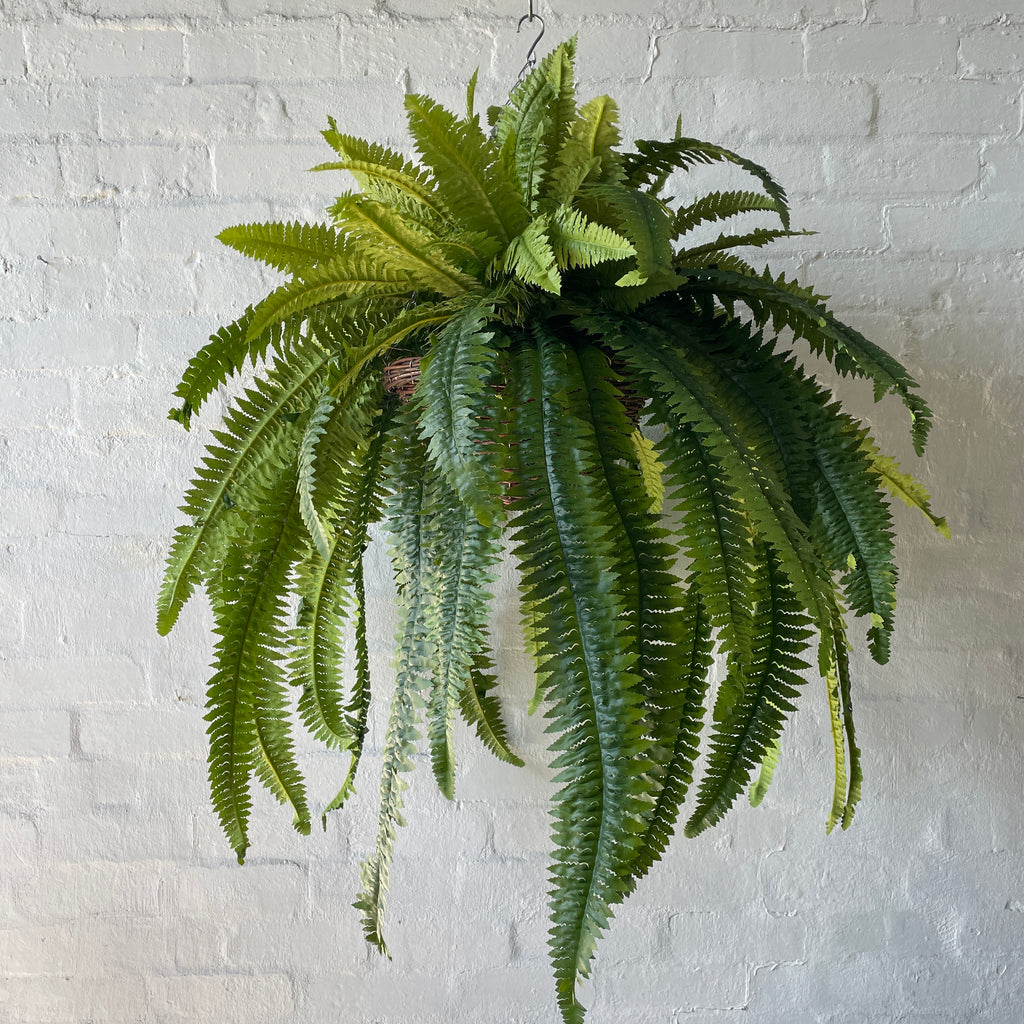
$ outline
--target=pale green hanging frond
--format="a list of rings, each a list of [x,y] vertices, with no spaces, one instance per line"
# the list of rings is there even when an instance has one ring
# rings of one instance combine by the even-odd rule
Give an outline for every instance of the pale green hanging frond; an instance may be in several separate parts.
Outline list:
[[[338,225],[350,235],[358,236],[363,251],[376,251],[387,268],[408,272],[411,290],[434,291],[446,297],[453,297],[479,288],[477,281],[461,272],[438,253],[438,238],[409,226],[402,214],[378,202],[365,200],[350,205],[337,219]]]
[[[665,490],[663,476],[664,467],[658,456],[654,443],[638,428],[631,433],[630,440],[634,450],[646,493],[650,501],[651,514],[658,515],[662,512],[665,496]]]
[[[295,272],[305,267],[329,261],[341,253],[344,243],[336,230],[328,225],[280,222],[243,224],[226,229],[216,236],[224,244],[250,257],[282,271]]]
[[[534,219],[522,234],[513,239],[503,258],[503,267],[507,273],[512,274],[525,284],[533,284],[550,293],[559,294],[561,289],[561,278],[556,263],[556,258],[548,234],[550,218],[542,216]]]
[[[626,238],[606,226],[589,222],[582,213],[562,205],[554,211],[549,222],[549,239],[558,268],[562,269],[593,266],[604,262],[628,259],[636,255],[637,251]]]
[[[497,157],[494,145],[483,133],[478,123],[460,120],[428,97],[408,94],[405,101],[410,131],[424,162],[433,174],[434,189],[463,229],[473,232],[482,231],[506,244],[523,230],[529,218],[525,205]]]
[[[909,507],[918,509],[932,524],[938,533],[947,539],[951,539],[951,532],[946,518],[936,514],[931,507],[930,496],[925,487],[908,474],[901,471],[897,462],[892,458],[882,455],[869,439],[865,438],[863,446],[872,462],[873,469],[887,489]]]

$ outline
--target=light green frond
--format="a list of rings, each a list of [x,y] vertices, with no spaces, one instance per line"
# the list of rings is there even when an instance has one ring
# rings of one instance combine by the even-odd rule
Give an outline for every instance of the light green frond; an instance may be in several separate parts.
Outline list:
[[[946,518],[936,514],[931,507],[930,496],[926,488],[911,476],[901,471],[897,462],[892,458],[882,455],[868,437],[863,442],[865,450],[872,462],[872,468],[886,488],[909,507],[918,509],[944,538],[950,539],[951,533]]]
[[[485,137],[478,123],[461,121],[427,96],[407,95],[405,101],[410,130],[417,148],[433,175],[433,188],[463,229],[471,232],[482,231],[497,238],[505,245],[523,230],[529,220],[525,205],[498,159],[494,145]]]
[[[494,447],[499,400],[493,385],[496,379],[497,357],[501,343],[493,326],[488,326],[489,304],[479,303],[467,307],[464,313],[451,319],[435,336],[432,347],[421,363],[421,377],[415,399],[420,415],[420,430],[434,464],[458,497],[482,523],[491,524],[501,519],[500,482],[493,460],[481,456]]]
[[[549,238],[557,266],[562,269],[593,266],[603,262],[629,259],[637,254],[637,250],[621,235],[606,226],[589,222],[582,213],[562,205],[553,212],[550,222]]]
[[[317,224],[273,222],[245,224],[225,229],[216,237],[224,244],[250,257],[281,271],[295,272],[303,268],[332,260],[342,252],[343,240],[331,226]]]
[[[407,272],[411,290],[417,289],[428,292],[436,292],[446,297],[453,297],[478,288],[478,282],[459,271],[438,252],[437,237],[411,227],[401,213],[371,199],[349,205],[336,221],[350,236],[358,237],[362,251],[375,251],[388,269]]]
[[[415,288],[415,280],[407,269],[388,267],[379,260],[372,260],[364,256],[346,254],[324,264],[308,268],[295,276],[293,280],[273,291],[256,307],[248,331],[248,337],[254,338],[275,323],[333,300],[354,296],[366,299],[375,297],[404,295]]]
[[[561,278],[557,268],[555,253],[548,235],[550,221],[548,217],[542,216],[534,219],[521,234],[512,240],[503,258],[503,266],[506,272],[513,275],[526,284],[533,284],[550,293],[559,294],[561,289]]]

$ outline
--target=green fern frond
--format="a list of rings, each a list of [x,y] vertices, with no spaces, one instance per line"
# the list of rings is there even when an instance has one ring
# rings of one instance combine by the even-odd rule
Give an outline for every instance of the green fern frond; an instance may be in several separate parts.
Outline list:
[[[289,361],[275,365],[263,380],[258,378],[227,414],[223,430],[216,432],[181,508],[192,522],[176,529],[158,602],[158,630],[164,635],[173,627],[182,606],[201,579],[215,570],[231,538],[247,525],[242,511],[258,510],[265,496],[258,487],[258,475],[265,466],[282,466],[294,459],[301,432],[286,413],[306,409],[316,401],[329,371],[330,354],[313,340],[294,346]]]
[[[460,710],[465,721],[474,728],[483,745],[501,761],[521,768],[525,763],[509,746],[507,731],[497,697],[491,692],[498,683],[491,673],[491,662],[486,656],[480,655],[476,659],[468,675],[467,684],[462,691],[460,699]]]
[[[673,217],[672,232],[673,239],[683,236],[701,224],[707,222],[716,222],[751,212],[780,212],[776,199],[762,193],[736,190],[727,192],[713,191],[705,194],[692,203],[680,208]]]
[[[532,284],[552,294],[559,294],[561,290],[561,278],[556,263],[556,257],[549,236],[550,218],[546,215],[535,218],[520,235],[514,238],[506,251],[502,262],[504,270],[526,284]]]
[[[343,628],[354,612],[357,625],[366,614],[361,594],[362,560],[369,525],[383,515],[381,491],[382,458],[389,416],[380,414],[368,426],[350,417],[336,417],[328,426],[319,455],[329,486],[324,509],[333,524],[327,553],[313,555],[299,566],[295,590],[301,599],[295,627],[291,636],[290,682],[300,689],[299,716],[310,733],[331,748],[353,750],[352,775],[361,753],[369,691],[364,671],[358,669],[351,701],[345,705],[341,685]],[[362,642],[365,647],[365,625],[362,621]]]
[[[234,545],[226,552],[223,569],[210,589],[217,631],[221,638],[215,651],[214,672],[207,689],[210,783],[214,807],[240,862],[244,859],[250,805],[249,783],[253,773],[266,783],[280,800],[294,806],[296,829],[308,832],[309,818],[302,782],[294,759],[288,728],[277,637],[282,636],[289,570],[304,550],[305,541],[295,499],[296,482],[294,471],[284,473],[265,488],[261,509],[250,521],[251,529],[245,545]]]
[[[781,755],[781,746],[780,739],[776,738],[768,746],[763,756],[758,777],[749,790],[749,802],[751,807],[758,807],[762,802],[770,786]]]
[[[651,510],[641,474],[632,459],[634,432],[617,387],[618,379],[605,354],[594,346],[579,347],[578,356],[602,472],[617,520],[611,522],[621,530],[616,588],[626,603],[620,622],[637,656],[635,667],[643,696],[644,730],[651,743],[647,753],[651,765],[645,784],[649,802],[644,818],[643,841],[629,870],[630,888],[660,856],[667,845],[696,753],[710,653],[710,621],[703,615],[696,587],[686,593],[674,570],[680,552]],[[691,651],[690,674],[681,677],[676,652]]]
[[[589,222],[581,212],[562,206],[555,210],[550,221],[549,238],[558,268],[563,270],[568,268],[589,267],[608,261],[625,260],[637,255],[635,247],[624,237],[606,226]]]
[[[180,407],[171,410],[167,416],[189,429],[192,416],[215,391],[243,368],[248,360],[253,366],[265,357],[269,349],[280,351],[286,346],[286,339],[294,340],[294,324],[278,322],[251,338],[249,330],[254,311],[251,305],[240,318],[233,323],[219,329],[201,349],[190,360],[174,395],[182,401]]]
[[[647,496],[650,502],[650,511],[655,515],[659,515],[663,509],[665,497],[665,490],[663,476],[664,467],[657,454],[654,444],[639,428],[630,434],[630,439]]]
[[[518,520],[514,531],[526,606],[545,603],[543,620],[524,619],[531,630],[548,696],[557,783],[563,786],[555,798],[551,948],[560,1008],[566,1022],[580,1022],[583,1010],[576,997],[577,980],[588,975],[597,938],[608,922],[612,906],[622,900],[642,825],[645,806],[641,778],[647,767],[639,688],[621,617],[624,610],[612,586],[624,540],[595,478],[601,464],[582,397],[583,386],[574,353],[544,331],[537,331],[538,350],[525,346],[513,352],[518,485],[514,489]],[[571,436],[560,426],[568,416],[575,425]]]
[[[838,614],[835,628],[836,646],[836,663],[839,682],[839,695],[842,706],[844,727],[849,763],[846,799],[840,821],[841,827],[845,830],[852,824],[856,808],[862,796],[863,771],[860,750],[857,744],[852,701],[852,684],[849,665],[849,647],[841,618]]]
[[[476,122],[461,121],[427,96],[407,95],[405,102],[409,125],[416,147],[433,176],[433,188],[462,228],[471,232],[481,231],[497,238],[505,245],[525,228],[529,218],[525,205],[496,157],[495,149]]]
[[[455,758],[453,740],[454,719],[476,664],[486,655],[489,596],[486,586],[496,578],[493,567],[499,559],[500,526],[494,521],[485,526],[462,502],[443,478],[438,476],[430,507],[425,513],[422,528],[425,542],[432,553],[433,568],[425,587],[435,596],[426,618],[434,646],[428,732],[433,770],[441,792],[450,800],[454,795]]]
[[[713,728],[707,768],[698,789],[696,806],[685,828],[687,837],[694,837],[720,820],[749,782],[751,772],[763,762],[766,753],[781,733],[787,715],[795,709],[793,702],[804,682],[798,672],[809,667],[800,657],[812,632],[803,604],[796,596],[774,551],[766,550],[763,564],[766,571],[764,596],[755,611],[750,661],[744,666],[744,690],[723,720]]]
[[[249,338],[255,338],[270,326],[297,314],[305,313],[319,305],[343,298],[357,296],[364,300],[369,298],[404,295],[414,289],[414,279],[407,269],[388,267],[379,260],[374,260],[362,255],[343,254],[332,261],[306,269],[295,276],[293,280],[273,291],[255,308],[248,332]]]
[[[644,284],[650,279],[672,278],[673,256],[670,240],[671,224],[667,208],[656,199],[644,193],[613,185],[587,186],[583,194],[586,200],[599,202],[608,210],[607,215],[596,218],[602,222],[609,218],[620,233],[628,239],[636,251],[636,268],[615,282],[620,288]]]
[[[351,136],[338,133],[333,118],[329,118],[330,128],[322,134],[343,159],[339,161],[320,164],[313,171],[340,170],[348,171],[356,180],[364,194],[381,201],[398,203],[403,196],[413,210],[427,211],[427,219],[442,224],[452,222],[452,216],[431,187],[428,173],[398,154],[382,146]]]
[[[493,447],[499,402],[494,387],[497,357],[501,342],[496,332],[487,328],[489,304],[479,303],[468,307],[435,335],[431,349],[421,362],[421,376],[415,399],[420,415],[420,432],[427,442],[431,460],[458,497],[482,523],[491,524],[501,519],[500,482],[492,460],[481,457],[486,445]]]
[[[404,775],[413,768],[411,757],[418,734],[419,709],[429,689],[435,642],[430,638],[429,615],[434,599],[426,588],[430,577],[430,552],[424,543],[423,530],[425,503],[427,499],[426,446],[418,436],[415,418],[407,406],[397,415],[393,437],[394,451],[388,473],[395,483],[389,509],[388,527],[391,534],[400,614],[395,688],[384,746],[380,806],[375,851],[362,866],[362,890],[354,905],[361,913],[366,939],[389,956],[383,934],[383,921],[397,829],[404,823],[401,813],[402,798],[407,785]]]
[[[585,182],[616,185],[621,183],[623,176],[620,158],[616,150],[620,142],[618,123],[619,112],[616,103],[609,96],[601,96],[588,101],[579,111],[572,123],[554,163],[551,173],[552,184],[551,193],[553,201],[566,204],[571,202]]]
[[[634,144],[637,152],[623,155],[622,160],[626,186],[633,188],[647,187],[653,194],[659,194],[672,171],[685,170],[697,164],[709,164],[715,162],[727,162],[739,167],[759,180],[765,192],[774,202],[784,228],[789,228],[789,208],[785,191],[762,166],[718,145],[691,138],[677,137],[672,140],[637,140]]]
[[[820,407],[811,424],[816,443],[815,452],[819,474],[816,483],[822,540],[835,564],[845,570],[842,582],[848,604],[856,614],[872,616],[872,625],[867,633],[873,658],[880,664],[887,662],[896,604],[897,571],[893,559],[892,520],[870,460],[862,447],[867,431],[833,405]]]
[[[678,265],[685,266],[690,265],[696,260],[703,259],[731,248],[752,247],[762,247],[781,238],[814,235],[814,230],[768,229],[760,228],[741,235],[732,235],[720,234],[715,241],[680,251],[675,258]]]
[[[410,227],[404,215],[373,199],[352,203],[336,221],[350,236],[359,239],[362,252],[378,252],[388,268],[408,272],[412,290],[417,289],[450,297],[478,289],[478,282],[463,273],[441,256],[437,250],[437,237]]]
[[[316,505],[314,494],[316,483],[316,446],[326,431],[327,425],[336,407],[336,398],[329,392],[319,397],[317,404],[307,422],[299,448],[299,507],[303,520],[318,551],[324,559],[328,558],[331,546],[329,531]]]
[[[865,450],[872,462],[872,468],[886,488],[909,507],[918,509],[932,524],[937,531],[948,540],[952,535],[946,519],[936,514],[931,507],[930,496],[926,488],[908,474],[901,471],[897,462],[892,458],[882,455],[870,439],[866,437],[863,442]]]
[[[922,455],[931,423],[932,413],[917,391],[918,384],[899,362],[851,327],[837,320],[813,291],[788,280],[782,275],[773,279],[767,269],[762,276],[752,277],[717,268],[695,269],[687,281],[686,288],[694,293],[708,291],[724,302],[740,300],[750,308],[757,323],[763,325],[770,322],[777,333],[789,327],[796,339],[805,339],[815,354],[824,353],[841,374],[865,377],[873,381],[876,401],[888,393],[898,394],[911,414],[911,433],[916,453]]]
[[[217,237],[221,242],[251,258],[282,271],[295,272],[303,268],[332,260],[341,254],[344,241],[333,228],[326,225],[293,222],[287,223],[275,222],[238,225],[224,230]]]

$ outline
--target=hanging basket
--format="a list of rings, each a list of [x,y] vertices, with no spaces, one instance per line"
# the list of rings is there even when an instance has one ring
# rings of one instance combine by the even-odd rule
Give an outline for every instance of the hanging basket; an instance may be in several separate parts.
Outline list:
[[[403,403],[410,399],[420,379],[420,368],[421,356],[408,356],[392,362],[385,366],[383,372],[383,387],[386,392],[397,395]]]

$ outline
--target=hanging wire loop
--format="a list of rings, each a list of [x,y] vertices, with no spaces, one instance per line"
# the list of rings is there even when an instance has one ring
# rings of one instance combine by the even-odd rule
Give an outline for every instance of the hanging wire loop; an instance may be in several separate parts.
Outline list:
[[[533,11],[533,4],[531,1],[529,14],[523,16],[519,21],[516,33],[520,32],[524,23],[536,21],[540,22],[540,32],[534,40],[528,52],[526,62],[520,72],[517,84],[522,83],[528,73],[536,66],[537,60],[535,52],[545,32],[545,26],[544,19]]]

